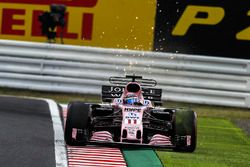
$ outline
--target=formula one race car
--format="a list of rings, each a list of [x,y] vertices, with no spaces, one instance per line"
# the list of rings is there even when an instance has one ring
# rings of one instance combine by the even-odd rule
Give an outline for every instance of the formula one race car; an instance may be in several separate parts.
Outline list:
[[[68,145],[75,145],[98,144],[125,146],[142,146],[170,148],[174,149],[175,151],[192,152],[195,150],[197,137],[196,117],[196,113],[189,109],[161,108],[161,99],[162,89],[151,88],[157,85],[156,81],[152,79],[144,79],[140,76],[127,76],[125,77],[111,77],[109,80],[112,86],[102,86],[102,99],[103,103],[99,104],[89,104],[77,101],[69,103],[65,128],[65,140]]]

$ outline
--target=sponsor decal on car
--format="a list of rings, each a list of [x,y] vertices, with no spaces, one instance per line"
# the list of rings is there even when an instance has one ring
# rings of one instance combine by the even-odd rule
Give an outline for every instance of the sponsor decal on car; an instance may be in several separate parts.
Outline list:
[[[191,144],[191,137],[192,136],[188,135],[186,137],[187,146],[190,146]]]
[[[148,100],[144,100],[143,104],[146,106],[148,106],[150,103],[150,101]]]
[[[120,98],[116,98],[115,100],[114,98],[114,103],[118,104],[122,104],[123,102],[124,101]]]
[[[125,108],[124,111],[125,111],[124,114],[125,124],[140,124],[141,122],[140,117],[140,113],[141,109],[135,108]]]
[[[140,112],[142,110],[139,108],[125,108],[125,110],[123,111],[128,112]]]
[[[129,113],[126,113],[125,119],[139,119],[139,117],[138,113],[131,112],[127,112]]]
[[[137,126],[126,126],[125,129],[127,129],[129,135],[135,135],[137,131],[138,129],[139,131],[139,127]]]

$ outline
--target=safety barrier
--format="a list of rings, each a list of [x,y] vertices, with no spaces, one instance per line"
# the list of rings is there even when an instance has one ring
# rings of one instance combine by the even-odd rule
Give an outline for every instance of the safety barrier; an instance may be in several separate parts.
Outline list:
[[[123,76],[127,74],[132,74],[141,75],[145,78],[152,78],[158,81],[158,87],[163,89],[163,100],[179,101],[195,103],[243,107],[250,107],[250,60],[235,59],[177,54],[153,52],[134,51],[119,49],[113,49],[73,46],[42,43],[21,42],[4,40],[0,40],[0,86],[5,87],[37,90],[77,93],[94,94],[101,94],[101,85],[108,84],[108,78],[111,76]]]

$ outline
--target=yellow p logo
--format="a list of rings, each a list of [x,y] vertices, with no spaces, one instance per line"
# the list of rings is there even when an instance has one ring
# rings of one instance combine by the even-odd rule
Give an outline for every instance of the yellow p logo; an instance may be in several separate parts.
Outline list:
[[[198,6],[190,5],[186,7],[186,8],[176,25],[173,31],[172,30],[172,35],[182,36],[186,34],[188,30],[193,24],[210,25],[215,25],[219,23],[223,18],[225,14],[224,9],[220,7],[212,7]],[[200,13],[204,13],[208,16],[205,18],[200,18],[196,16]]]

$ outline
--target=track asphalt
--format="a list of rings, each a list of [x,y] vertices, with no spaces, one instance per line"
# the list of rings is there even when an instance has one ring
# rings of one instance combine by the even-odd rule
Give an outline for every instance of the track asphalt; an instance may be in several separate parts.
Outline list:
[[[0,97],[0,166],[17,167],[49,167],[56,166],[55,162],[54,141],[54,134],[53,127],[48,104],[45,101],[39,100],[18,98],[14,97]]]

